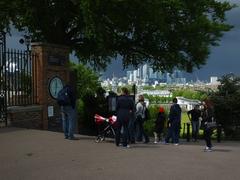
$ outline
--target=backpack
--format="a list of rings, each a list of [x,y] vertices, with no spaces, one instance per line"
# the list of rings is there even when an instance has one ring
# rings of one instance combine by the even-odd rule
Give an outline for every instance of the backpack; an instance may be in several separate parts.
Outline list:
[[[65,87],[59,91],[57,98],[57,102],[59,106],[64,106],[71,105],[71,99],[69,93],[69,88],[67,87]]]
[[[145,111],[144,112],[145,116],[145,120],[148,120],[150,117],[150,113],[148,108],[146,107],[145,106]]]
[[[143,109],[139,112],[138,113],[137,115],[136,113],[136,120],[139,121],[143,122],[148,119],[149,119],[149,111],[146,106],[147,105],[142,105],[143,104],[139,102],[137,102],[136,104],[136,108],[138,104],[139,103],[141,104],[142,108]],[[141,117],[145,116],[144,117],[144,118]]]

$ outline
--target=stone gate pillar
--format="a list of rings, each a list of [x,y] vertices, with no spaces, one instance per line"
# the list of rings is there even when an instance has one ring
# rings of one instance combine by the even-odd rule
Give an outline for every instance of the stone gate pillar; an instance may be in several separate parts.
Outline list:
[[[52,126],[56,125],[56,128],[60,127],[60,109],[56,102],[56,96],[57,92],[61,89],[61,86],[66,84],[70,82],[70,78],[69,71],[67,66],[69,59],[69,54],[70,52],[68,47],[58,45],[42,43],[32,43],[32,52],[36,54],[38,57],[36,64],[37,72],[35,78],[35,83],[37,83],[37,99],[39,104],[42,105],[42,123],[43,129],[48,129],[55,128]],[[58,130],[57,128],[53,130]]]

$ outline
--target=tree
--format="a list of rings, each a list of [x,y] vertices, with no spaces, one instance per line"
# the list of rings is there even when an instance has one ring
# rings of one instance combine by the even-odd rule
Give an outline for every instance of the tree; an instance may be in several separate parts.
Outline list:
[[[82,63],[87,63],[97,68],[105,68],[112,58],[121,55],[124,68],[130,65],[136,66],[144,63],[148,63],[152,66],[154,70],[170,71],[176,68],[190,72],[195,68],[199,68],[206,63],[206,60],[210,52],[210,46],[216,46],[224,31],[229,31],[232,27],[225,23],[225,12],[235,7],[226,2],[220,2],[216,0],[142,0],[68,0],[61,1],[56,0],[1,0],[0,5],[0,29],[7,28],[12,24],[20,30],[27,30],[35,41],[45,41],[69,46],[77,55]]]
[[[77,100],[78,116],[79,124],[83,125],[85,130],[81,129],[83,133],[93,134],[92,133],[96,132],[94,119],[94,115],[97,113],[103,115],[101,116],[107,117],[108,113],[107,112],[108,108],[107,105],[107,100],[105,96],[106,91],[102,88],[100,84],[98,75],[92,70],[81,64],[75,65],[77,64],[70,63],[70,69],[71,69],[76,72],[77,80],[77,92],[78,102]],[[83,131],[87,131],[88,132],[83,132]]]
[[[70,66],[71,69],[75,70],[77,74],[76,73],[77,79],[77,96],[78,98],[82,98],[87,95],[90,94],[94,95],[93,96],[98,92],[99,88],[101,88],[101,84],[100,84],[98,75],[92,70],[89,68],[88,68],[82,64],[80,64],[76,65],[71,63]]]
[[[233,74],[229,74],[224,76],[220,79],[220,83],[221,83],[218,87],[218,91],[211,95],[211,100],[212,100],[214,104],[215,114],[216,120],[222,125],[225,132],[226,136],[230,136],[235,138],[237,135],[239,139],[240,137],[240,132],[238,128],[240,127],[240,109],[239,111],[240,103],[240,77],[238,77]]]

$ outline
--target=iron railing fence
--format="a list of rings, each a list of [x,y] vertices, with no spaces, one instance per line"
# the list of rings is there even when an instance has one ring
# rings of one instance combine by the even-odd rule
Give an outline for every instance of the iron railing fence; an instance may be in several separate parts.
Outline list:
[[[0,87],[5,88],[0,90],[5,91],[5,95],[6,105],[7,107],[12,106],[21,106],[28,105],[37,104],[37,96],[36,89],[37,91],[36,82],[36,77],[37,73],[36,72],[37,70],[36,65],[37,55],[33,54],[29,51],[24,51],[9,49],[8,48],[5,52],[1,52],[5,55],[5,63],[3,60],[1,66],[2,66],[1,75],[1,83],[4,84]]]
[[[3,79],[3,71],[5,62],[6,42],[6,33],[2,31],[0,31],[0,128],[6,126],[7,126],[7,110],[6,101],[5,97],[6,97],[5,85]]]

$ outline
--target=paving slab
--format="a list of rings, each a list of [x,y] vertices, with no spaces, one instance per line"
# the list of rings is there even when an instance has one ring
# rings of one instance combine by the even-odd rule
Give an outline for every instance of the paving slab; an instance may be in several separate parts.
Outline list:
[[[90,136],[76,135],[80,140],[65,140],[62,133],[38,130],[11,128],[2,128],[0,131],[0,180],[101,180],[131,180],[158,180],[199,180],[240,180],[240,142],[224,142],[218,143],[213,140],[214,152],[203,152],[204,142],[202,141],[195,143],[182,141],[179,146],[158,144],[151,143],[147,144],[140,143],[132,145],[128,149],[121,147],[116,147],[111,140],[99,143],[95,143],[94,138]]]

